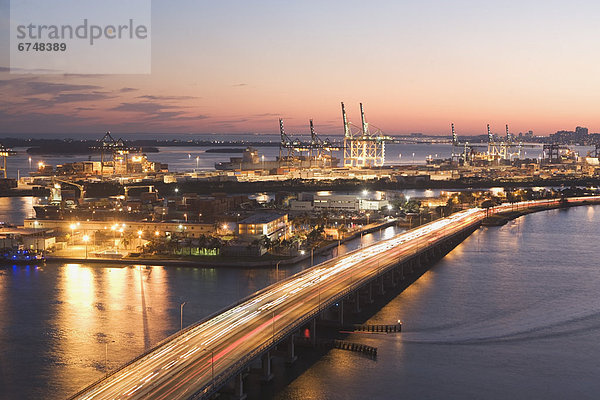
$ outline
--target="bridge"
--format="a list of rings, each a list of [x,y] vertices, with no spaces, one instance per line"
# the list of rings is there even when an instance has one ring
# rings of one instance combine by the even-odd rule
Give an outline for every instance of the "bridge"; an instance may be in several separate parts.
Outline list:
[[[345,306],[359,311],[361,302],[370,300],[375,292],[383,292],[387,285],[395,285],[407,275],[425,264],[443,256],[473,232],[489,214],[512,210],[541,209],[600,202],[600,196],[576,198],[544,200],[504,204],[488,209],[476,208],[465,210],[317,265],[276,283],[201,321],[167,338],[152,349],[74,395],[71,399],[198,399],[209,398],[227,386],[232,390],[237,398],[244,399],[243,379],[251,364],[260,362],[262,366],[259,371],[265,381],[271,378],[271,356],[285,356],[291,363],[295,358],[294,337],[301,336],[315,343],[318,318],[332,318],[343,324]]]

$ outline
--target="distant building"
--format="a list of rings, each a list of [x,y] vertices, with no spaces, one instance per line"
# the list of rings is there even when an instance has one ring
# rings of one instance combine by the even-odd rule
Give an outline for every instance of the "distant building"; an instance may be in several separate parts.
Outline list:
[[[289,232],[290,226],[288,222],[288,214],[283,215],[275,213],[259,213],[251,216],[243,220],[238,223],[238,235],[243,239],[248,241],[253,240],[260,239],[264,236],[268,237],[271,240],[275,240],[286,237]]]
[[[228,196],[225,194],[214,194],[210,196],[201,196],[194,193],[189,194],[184,194],[182,198],[182,203],[178,206],[178,210],[186,212],[188,220],[194,220],[213,221],[224,214],[239,208],[241,204],[249,201],[247,196],[243,195],[238,195]]]
[[[550,136],[551,141],[554,143],[572,145],[585,145],[590,144],[591,139],[592,139],[588,132],[588,128],[578,126],[574,131],[558,131]]]
[[[45,229],[23,228],[2,228],[0,231],[0,248],[12,248],[21,247],[32,250],[46,250],[54,247],[56,240],[55,235]]]
[[[372,192],[365,196],[358,196],[354,194],[334,194],[330,192],[318,192],[316,193],[300,193],[297,200],[290,200],[290,209],[294,211],[323,210],[353,211],[370,210],[379,210],[385,207],[389,204],[380,192]]]

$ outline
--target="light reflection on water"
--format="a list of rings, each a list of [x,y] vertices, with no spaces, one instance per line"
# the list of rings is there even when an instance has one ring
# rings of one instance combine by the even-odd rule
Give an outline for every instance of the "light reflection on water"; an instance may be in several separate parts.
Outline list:
[[[594,242],[598,235],[597,205],[532,214],[510,222],[504,226],[479,229],[428,272],[371,318],[369,323],[388,324],[400,318],[404,322],[402,335],[353,334],[347,340],[378,347],[377,362],[340,350],[332,351],[273,397],[278,400],[308,398],[318,386],[326,399],[386,399],[395,398],[418,399],[464,399],[469,398],[510,399],[597,399],[600,392],[598,354],[600,354],[600,269],[596,260],[599,254]]]
[[[3,222],[18,225],[22,225],[25,218],[29,218],[34,216],[33,203],[34,205],[34,197],[0,197],[0,222]]]
[[[401,393],[403,398],[569,398],[575,392],[577,398],[597,398],[600,388],[596,378],[600,371],[595,355],[600,353],[600,298],[597,292],[600,276],[593,239],[599,235],[595,215],[596,206],[531,214],[498,228],[486,228],[478,231],[372,318],[371,323],[392,323],[400,318],[404,323],[403,335],[354,335],[348,340],[379,347],[378,361],[367,360],[355,354],[332,351],[274,397],[278,399],[322,398],[333,399],[360,398],[389,399]],[[185,326],[272,282],[276,278],[273,269],[222,269],[49,265],[43,268],[11,267],[0,269],[0,398],[62,398],[103,375],[107,354],[109,367],[113,369],[179,328],[179,304],[185,300],[184,319]],[[280,278],[295,271],[282,269]]]
[[[80,264],[49,264],[40,268],[21,266],[0,267],[0,369],[0,399],[31,398],[58,399],[66,397],[101,377],[109,370],[115,368],[138,355],[180,328],[180,303],[186,302],[183,315],[184,326],[191,324],[274,282],[307,267],[310,260],[292,267],[280,266],[278,278],[274,268],[255,269],[235,268],[206,268]],[[395,234],[403,229],[391,227],[363,236],[363,244]],[[360,246],[360,238],[340,246],[340,251],[344,253]],[[315,255],[315,264],[325,259],[326,255]],[[337,253],[337,248],[328,254]]]

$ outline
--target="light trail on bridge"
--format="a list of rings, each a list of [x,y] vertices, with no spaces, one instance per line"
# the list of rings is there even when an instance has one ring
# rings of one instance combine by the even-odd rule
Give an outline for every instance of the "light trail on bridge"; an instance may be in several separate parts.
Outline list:
[[[185,399],[205,393],[212,393],[244,360],[249,361],[259,355],[283,337],[306,323],[306,317],[315,315],[322,311],[322,306],[359,287],[366,281],[379,276],[387,269],[441,242],[447,238],[475,227],[491,212],[509,211],[514,208],[539,207],[551,207],[560,204],[560,199],[543,201],[503,204],[488,210],[474,208],[462,211],[317,265],[259,291],[244,301],[205,321],[195,325],[171,337],[151,351],[75,395],[72,399],[151,399],[158,400]],[[592,200],[598,201],[600,197],[570,198],[571,203]]]

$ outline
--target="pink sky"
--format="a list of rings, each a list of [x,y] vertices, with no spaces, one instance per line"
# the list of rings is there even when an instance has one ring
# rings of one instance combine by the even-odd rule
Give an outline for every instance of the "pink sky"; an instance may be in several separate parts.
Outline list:
[[[448,135],[451,122],[460,134],[484,134],[487,122],[500,134],[507,122],[515,133],[532,129],[539,136],[580,125],[600,133],[600,114],[596,109],[596,93],[600,93],[595,15],[599,15],[598,4],[587,1],[562,2],[510,1],[500,3],[468,1],[427,1],[409,5],[391,1],[322,3],[314,1],[287,3],[268,1],[254,3],[227,1],[209,5],[177,0],[169,5],[153,3],[152,48],[152,75],[65,76],[8,74],[6,50],[0,60],[0,134],[80,132],[217,133],[278,132],[278,117],[284,117],[289,130],[306,132],[309,118],[313,118],[320,133],[342,133],[339,101],[345,101],[351,122],[359,123],[358,102],[365,104],[368,121],[390,135],[417,132]],[[0,24],[3,39],[0,43],[6,49],[7,21],[2,17]],[[7,7],[8,0],[0,0],[0,11]]]

